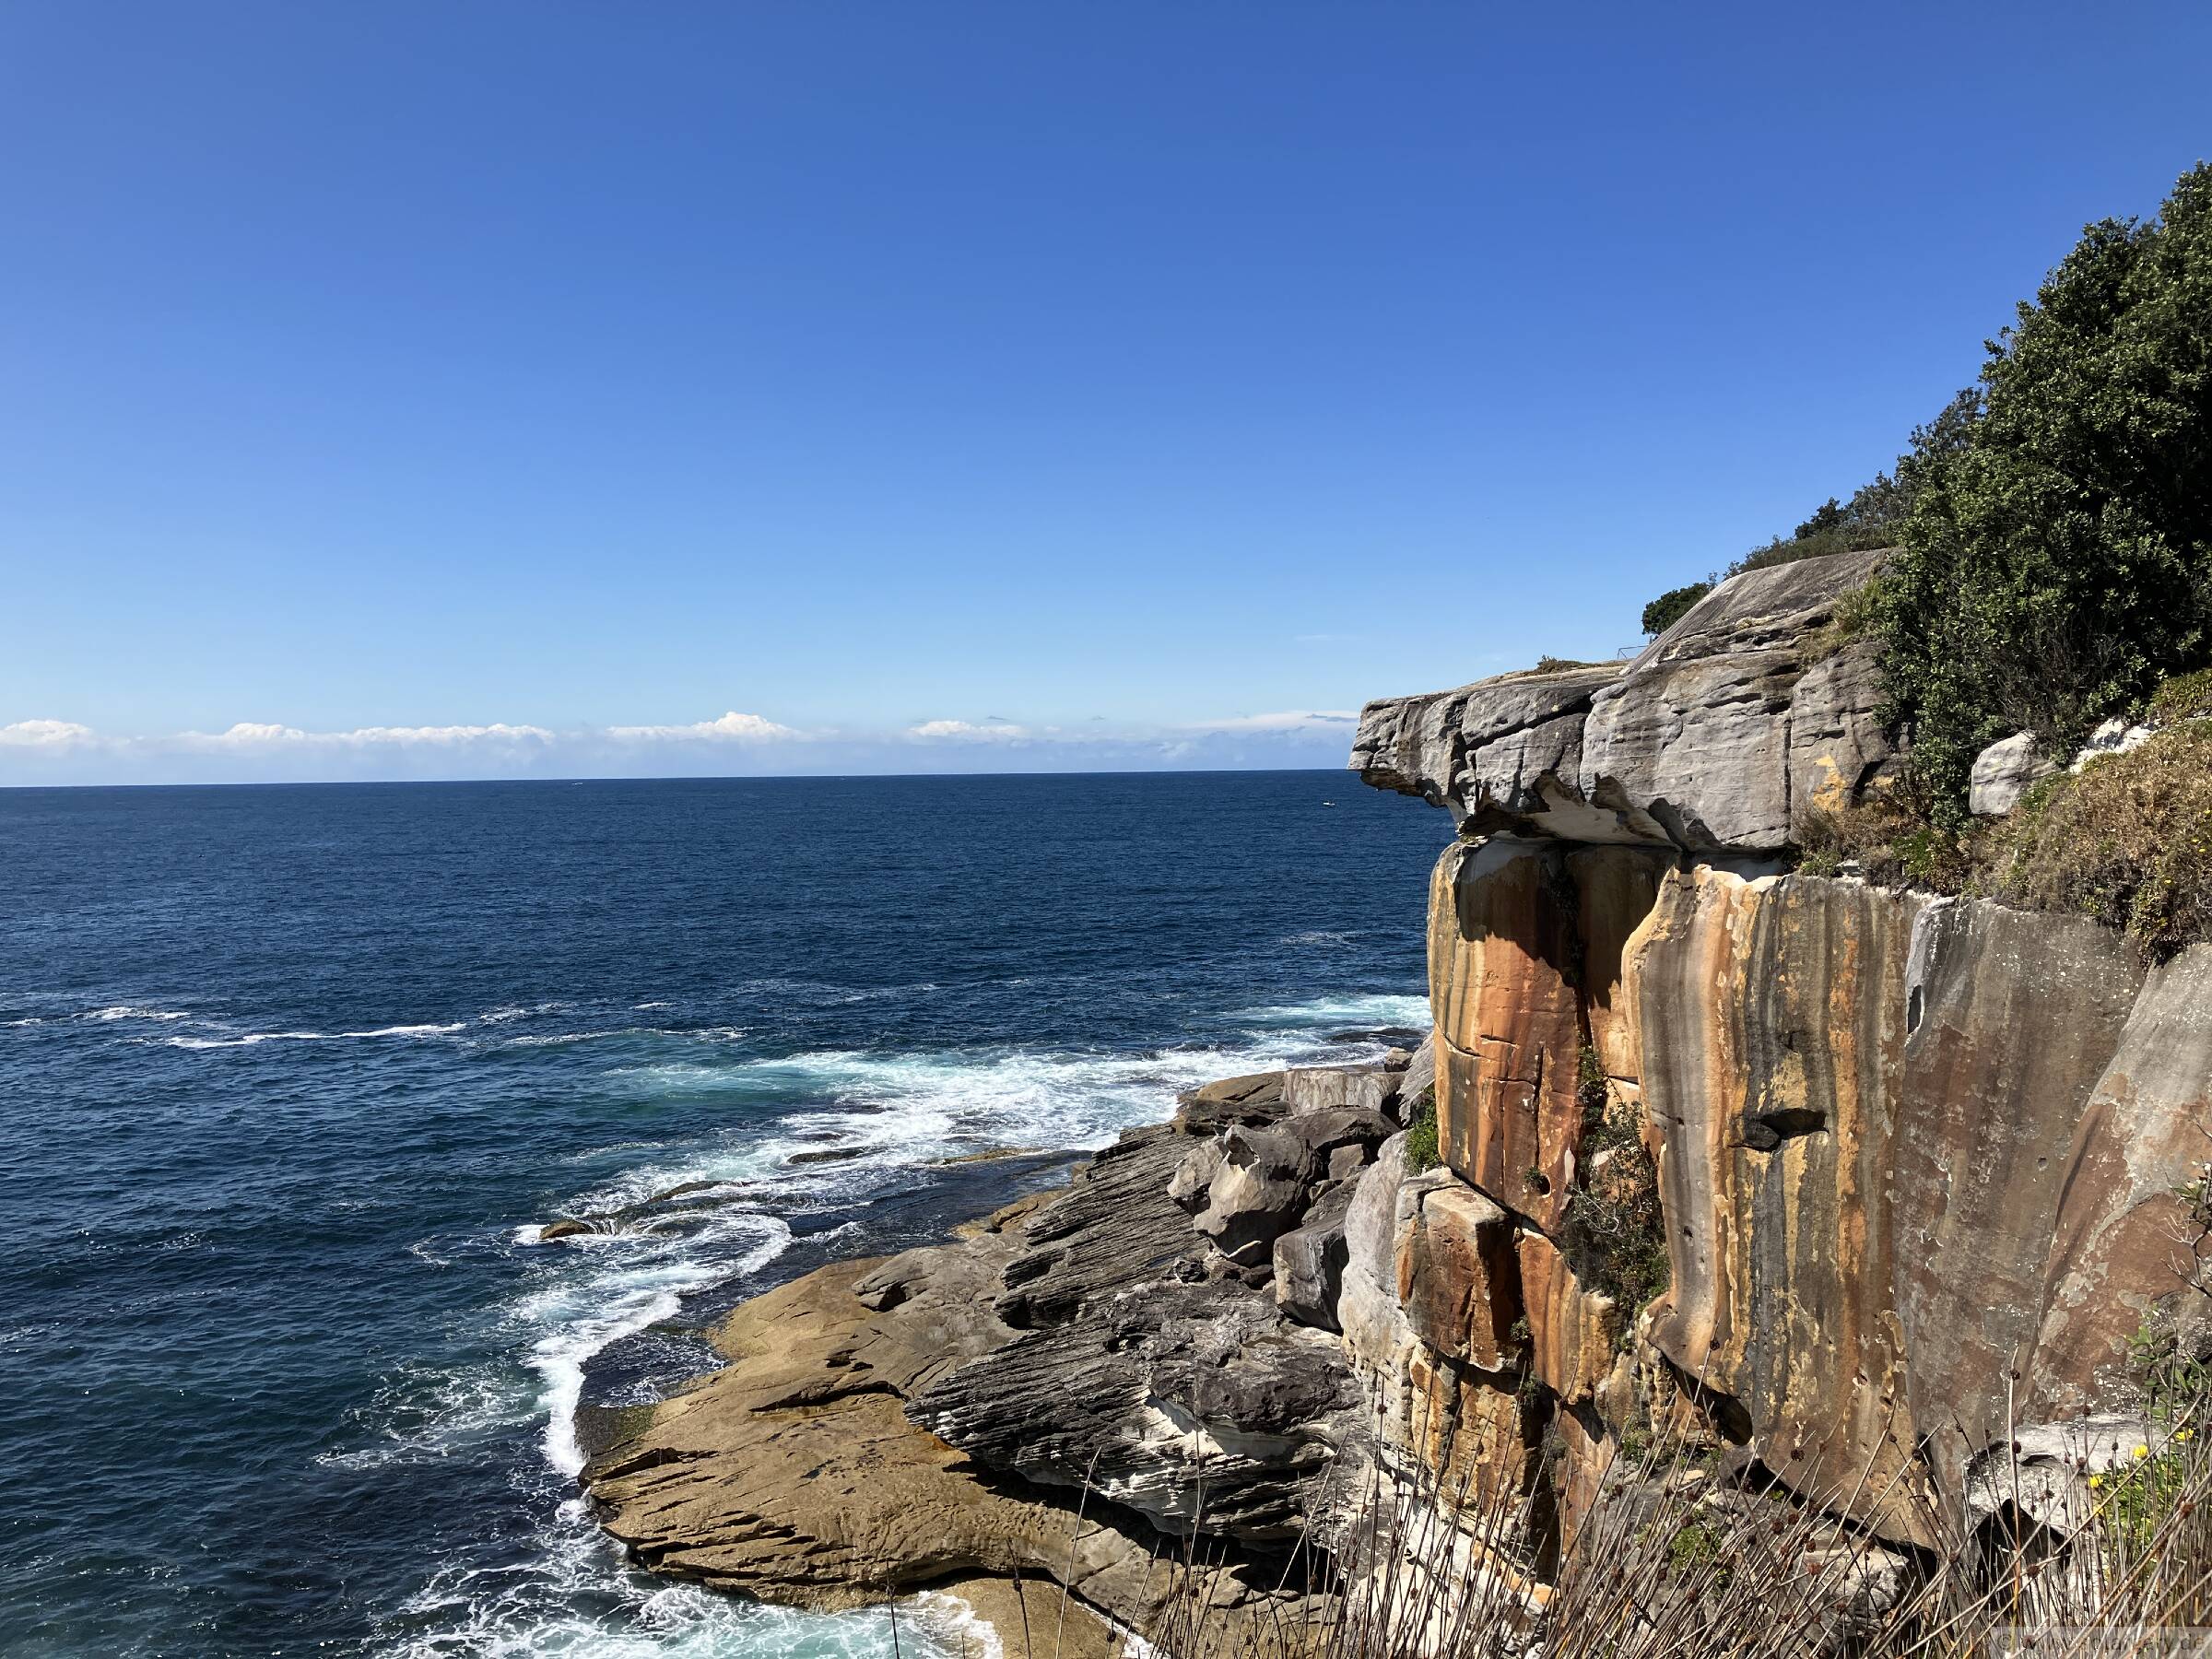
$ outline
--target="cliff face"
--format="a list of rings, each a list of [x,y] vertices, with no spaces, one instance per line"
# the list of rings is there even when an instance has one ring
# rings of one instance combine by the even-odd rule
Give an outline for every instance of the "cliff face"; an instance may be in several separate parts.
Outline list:
[[[2119,935],[2088,922],[1779,873],[1795,814],[1877,789],[1897,762],[1877,728],[1870,660],[1820,642],[1836,599],[1871,573],[1879,554],[1807,561],[1726,582],[1631,664],[1503,679],[1369,706],[1352,756],[1365,781],[1449,806],[1463,832],[1435,869],[1429,931],[1440,1147],[1446,1168],[1391,1237],[1415,1334],[1438,1362],[1529,1374],[1500,1443],[1553,1445],[1547,1467],[1569,1527],[1613,1441],[1641,1419],[1693,1424],[1792,1488],[1908,1542],[1957,1520],[1970,1465],[2014,1430],[2126,1404],[2130,1342],[2188,1300],[2197,1262],[2180,1189],[2212,1149],[2212,950],[2201,948],[2149,971]],[[1427,1218],[1474,1213],[1483,1225],[1436,1226]],[[1439,1318],[1425,1286],[1453,1287]]]

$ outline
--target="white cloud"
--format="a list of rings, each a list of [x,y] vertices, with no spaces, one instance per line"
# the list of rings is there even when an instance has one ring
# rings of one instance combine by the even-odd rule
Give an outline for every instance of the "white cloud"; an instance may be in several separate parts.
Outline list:
[[[98,734],[91,728],[76,723],[49,719],[29,719],[0,726],[0,746],[56,750],[98,742]]]
[[[1326,733],[1358,722],[1358,712],[1343,711],[1284,711],[1194,723],[1182,729],[1205,731],[1270,731]]]
[[[534,725],[507,724],[427,726],[371,726],[339,732],[311,732],[276,724],[240,722],[219,734],[188,732],[177,735],[176,743],[189,748],[221,751],[260,751],[318,748],[365,750],[395,747],[433,747],[444,749],[480,747],[533,747],[556,741],[552,731]]]
[[[974,724],[956,719],[938,719],[922,723],[907,729],[906,736],[927,741],[993,742],[1026,739],[1030,735],[1028,728],[1012,723]]]
[[[717,718],[684,724],[634,725],[607,727],[606,735],[616,740],[654,742],[698,741],[771,742],[800,738],[800,732],[759,715],[731,711]]]

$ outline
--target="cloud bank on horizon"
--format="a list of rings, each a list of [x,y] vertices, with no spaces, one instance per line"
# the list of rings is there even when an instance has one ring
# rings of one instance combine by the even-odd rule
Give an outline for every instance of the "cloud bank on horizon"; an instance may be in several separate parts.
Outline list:
[[[1344,764],[1358,715],[1350,711],[1280,711],[1165,725],[1068,727],[1006,719],[940,717],[878,731],[805,729],[735,710],[691,723],[554,728],[528,724],[365,726],[341,731],[312,731],[276,723],[239,722],[221,731],[121,735],[67,720],[41,717],[0,724],[0,785],[441,780],[593,776],[628,777],[1326,767]]]

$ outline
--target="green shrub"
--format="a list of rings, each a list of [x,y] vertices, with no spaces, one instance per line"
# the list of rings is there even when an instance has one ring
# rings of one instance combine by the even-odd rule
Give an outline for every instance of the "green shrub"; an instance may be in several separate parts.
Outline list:
[[[1935,823],[1962,829],[1971,764],[1983,747],[2018,729],[2034,730],[2052,752],[2070,752],[2099,721],[2140,706],[2164,676],[2199,665],[2212,650],[2212,496],[2202,486],[2212,461],[2212,166],[2201,165],[2181,178],[2156,220],[2094,223],[1991,348],[1982,374],[1983,406],[1956,442],[1937,446],[1916,471],[1900,557],[1886,571],[1880,598],[1889,715],[1909,729]]]
[[[1712,582],[1694,582],[1670,590],[1644,606],[1641,619],[1642,631],[1648,636],[1655,638],[1677,621],[1712,590]]]
[[[2037,784],[2012,816],[1991,831],[1981,858],[1984,890],[2020,908],[2078,912],[2127,931],[2160,959],[2212,936],[2212,729],[2191,724],[2159,733],[2134,750],[2092,760],[2078,775],[2060,774]]]
[[[1405,1165],[1408,1174],[1418,1174],[1437,1167],[1441,1161],[1437,1104],[1433,1086],[1422,1090],[1416,1100],[1404,1147]]]
[[[1635,1312],[1665,1289],[1671,1274],[1655,1168],[1639,1135],[1634,1110],[1615,1100],[1599,1053],[1585,1041],[1578,1057],[1577,1097],[1583,1116],[1578,1164],[1586,1173],[1574,1192],[1559,1231],[1559,1242],[1581,1283],[1610,1298],[1622,1314],[1621,1334],[1625,1341]]]

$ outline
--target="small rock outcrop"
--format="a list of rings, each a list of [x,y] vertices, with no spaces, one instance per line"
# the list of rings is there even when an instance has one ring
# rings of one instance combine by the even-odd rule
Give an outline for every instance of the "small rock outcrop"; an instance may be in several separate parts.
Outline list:
[[[1386,1138],[1410,1056],[1402,1051],[1380,1066],[1318,1068],[1225,1080],[1186,1094],[1172,1123],[1130,1132],[1078,1171],[1065,1190],[1015,1205],[959,1241],[823,1269],[738,1309],[716,1336],[732,1366],[614,1429],[585,1475],[613,1533],[654,1568],[776,1600],[841,1606],[953,1574],[1049,1574],[1112,1618],[1142,1627],[1168,1591],[1157,1558],[1193,1535],[1266,1565],[1223,1557],[1207,1594],[1223,1607],[1284,1610],[1280,1555],[1363,1484],[1377,1454],[1370,1398],[1335,1329],[1347,1253],[1345,1218]]]
[[[1970,784],[1970,811],[1978,817],[2002,817],[2011,812],[2030,786],[2058,770],[2041,752],[2034,733],[2022,732],[1987,747],[1977,757],[1971,768]]]

